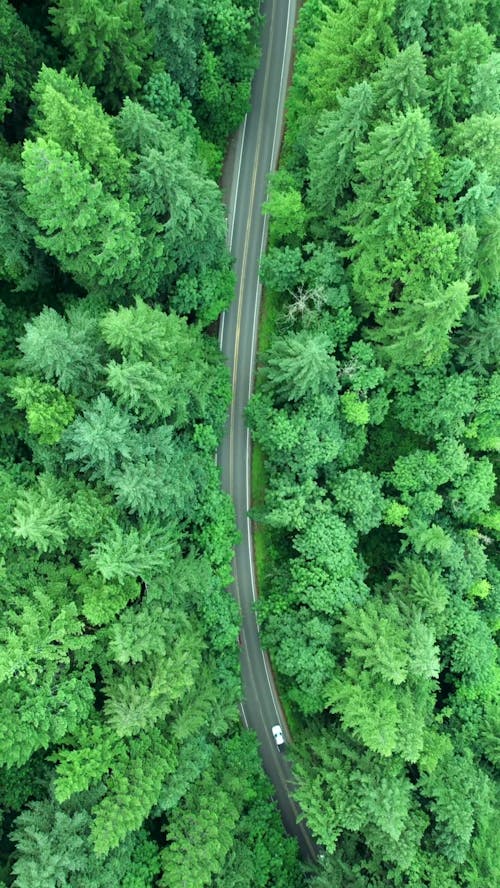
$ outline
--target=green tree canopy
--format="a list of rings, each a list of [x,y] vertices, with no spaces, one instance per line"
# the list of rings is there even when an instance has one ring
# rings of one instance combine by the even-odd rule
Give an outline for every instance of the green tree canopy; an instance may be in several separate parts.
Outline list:
[[[71,73],[81,75],[87,84],[97,87],[99,94],[110,109],[116,110],[123,95],[137,93],[140,81],[148,70],[148,59],[151,49],[151,37],[147,34],[140,0],[105,0],[99,4],[92,0],[77,2],[73,0],[56,0],[49,10],[53,24],[53,31],[66,49],[66,64]]]
[[[57,143],[40,137],[36,141],[26,142],[23,152],[23,179],[27,194],[26,209],[37,225],[35,242],[56,259],[63,270],[72,275],[77,283],[87,290],[123,292],[127,287],[127,282],[139,265],[141,242],[136,219],[127,204],[106,191],[100,181],[93,178],[89,169],[81,164],[77,156],[61,148]]]

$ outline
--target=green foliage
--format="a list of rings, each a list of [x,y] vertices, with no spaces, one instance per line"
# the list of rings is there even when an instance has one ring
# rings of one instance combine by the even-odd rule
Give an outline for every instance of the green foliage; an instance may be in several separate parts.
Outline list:
[[[498,531],[493,454],[498,448],[498,382],[495,362],[498,324],[498,59],[494,49],[499,17],[489,2],[363,2],[309,0],[301,6],[282,164],[271,185],[270,251],[261,264],[263,281],[279,310],[267,350],[261,355],[257,389],[246,414],[263,456],[266,486],[252,515],[264,529],[259,612],[263,633],[295,724],[295,775],[301,811],[324,851],[313,886],[467,888],[499,879],[498,852],[487,846],[494,818],[494,696],[498,693],[497,644],[499,583],[494,544]]]
[[[355,553],[353,544],[356,536],[337,515],[325,506],[309,519],[308,525],[294,538],[294,547],[301,557],[291,563],[292,589],[316,611],[332,614],[350,602],[361,603],[365,596],[363,563]]]
[[[34,121],[34,133],[38,136],[55,141],[64,150],[77,155],[80,159],[103,184],[112,191],[118,191],[126,185],[129,166],[125,158],[120,153],[113,131],[110,117],[106,114],[94,95],[94,91],[76,78],[72,78],[64,70],[59,72],[43,65],[32,93]]]
[[[448,756],[442,758],[439,767],[432,772],[432,777],[424,775],[421,780],[421,791],[430,798],[429,808],[435,818],[436,826],[436,840],[438,847],[447,858],[459,864],[464,863],[473,830],[475,817],[480,810],[488,805],[488,797],[491,792],[490,784],[487,776],[473,765],[471,754]]]
[[[184,3],[74,2],[14,6],[0,0],[0,269],[2,301],[0,563],[2,613],[0,681],[3,720],[0,730],[1,807],[5,810],[0,882],[26,888],[68,884],[76,888],[139,888],[183,881],[288,885],[301,885],[296,842],[286,839],[262,771],[255,737],[238,735],[238,607],[228,591],[236,531],[231,499],[222,492],[214,455],[226,422],[231,383],[215,339],[202,332],[230,302],[235,287],[221,195],[212,177],[219,179],[226,137],[246,113],[257,54],[258,4],[253,0]]]
[[[330,708],[340,715],[344,727],[348,729],[372,751],[390,757],[396,750],[409,762],[416,761],[423,747],[426,723],[429,719],[434,688],[431,679],[437,678],[439,671],[439,656],[432,627],[426,625],[418,611],[412,612],[392,601],[385,603],[372,599],[364,605],[363,612],[349,611],[341,624],[343,644],[349,653],[342,671],[329,685]]]
[[[450,31],[448,43],[437,56],[434,68],[438,87],[437,104],[443,104],[443,98],[439,93],[443,85],[449,85],[451,95],[447,96],[447,110],[452,120],[464,120],[471,112],[473,86],[476,80],[478,66],[486,62],[494,46],[494,39],[479,22],[471,22],[460,28],[453,27]],[[449,123],[444,118],[443,123]]]
[[[306,215],[302,202],[300,193],[293,185],[292,177],[284,177],[277,173],[271,179],[269,197],[262,207],[262,211],[270,216],[273,226],[273,239],[278,242],[286,242],[293,245],[305,235]]]
[[[26,26],[12,5],[7,0],[3,0],[0,4],[0,122],[5,119],[4,126],[11,127],[14,131],[22,128],[27,109],[29,93],[42,57],[43,48],[40,38]]]
[[[144,3],[145,19],[146,23],[152,30],[155,40],[155,53],[164,60],[169,77],[181,87],[182,91],[189,93],[196,89],[198,76],[198,57],[202,37],[199,5],[193,0],[185,2],[162,3],[157,0],[148,0]]]
[[[376,104],[382,114],[386,113],[389,118],[399,112],[406,113],[410,108],[426,107],[429,87],[426,72],[426,62],[420,43],[417,41],[407,46],[393,57],[386,58],[373,79]]]
[[[175,293],[170,301],[173,311],[182,315],[190,315],[195,314],[201,325],[205,327],[216,321],[219,316],[229,305],[233,298],[235,285],[235,279],[233,270],[229,268],[202,269],[197,275],[187,274],[181,275],[177,282]]]
[[[89,169],[81,164],[77,156],[63,149],[57,143],[40,138],[26,143],[23,152],[23,179],[26,190],[26,210],[38,225],[35,242],[59,262],[62,269],[72,275],[77,283],[89,291],[112,287],[124,291],[126,279],[133,275],[139,264],[141,241],[134,216],[126,204],[105,191],[101,182],[93,178]]]
[[[299,248],[286,247],[282,249],[270,247],[267,253],[262,257],[260,271],[260,275],[264,285],[272,290],[278,290],[284,292],[292,290],[303,281],[303,259]]]
[[[149,412],[158,413],[157,419],[169,416],[173,428],[182,428],[194,419],[204,417],[217,401],[218,388],[222,390],[220,395],[227,405],[228,392],[225,386],[227,376],[221,360],[202,339],[199,332],[173,313],[166,315],[158,308],[152,309],[138,299],[134,308],[121,308],[116,312],[110,311],[102,320],[101,326],[103,337],[110,349],[121,353],[120,369],[112,363],[113,373],[120,373],[122,384],[119,395],[127,404],[127,408],[133,412],[137,409],[138,398],[146,397],[144,374],[135,379],[132,373],[129,385],[124,377],[123,368],[138,365],[156,372],[156,383],[160,373],[165,372],[160,378],[167,390],[161,393],[161,402],[157,404],[158,394],[154,392],[155,375],[146,383],[153,389],[149,396]],[[206,376],[206,366],[208,362],[214,365],[213,379]]]
[[[381,495],[381,481],[369,473],[356,469],[350,469],[336,477],[332,487],[332,493],[336,503],[336,508],[341,514],[349,515],[353,525],[358,532],[367,533],[374,527],[379,525],[382,517],[383,499]]]
[[[117,407],[102,393],[96,401],[82,416],[77,418],[65,436],[66,455],[68,459],[79,463],[82,471],[88,472],[93,480],[109,478],[122,459],[132,459],[132,424],[128,415]]]
[[[315,336],[305,330],[297,334],[291,334],[283,340],[276,340],[269,351],[266,368],[266,376],[269,386],[278,391],[280,399],[295,401],[311,396],[317,395],[322,391],[335,392],[338,385],[337,378],[337,364],[330,354],[328,337],[321,334]]]
[[[97,87],[100,95],[106,105],[115,111],[122,96],[136,93],[140,82],[148,68],[147,58],[151,49],[151,40],[146,31],[140,0],[121,0],[117,3],[110,0],[98,3],[93,0],[86,0],[82,3],[74,0],[58,0],[49,9],[54,32],[66,49],[66,66],[71,73],[81,75],[87,84]]]
[[[155,728],[138,738],[134,738],[122,746],[117,757],[113,762],[114,767],[106,781],[107,795],[92,808],[93,819],[91,827],[91,840],[97,857],[105,856],[110,850],[117,847],[126,836],[139,828],[158,799],[163,781],[174,765],[161,732]],[[124,798],[128,801],[125,807]]]
[[[0,186],[0,273],[2,278],[21,291],[29,291],[46,286],[48,277],[46,260],[35,244],[36,227],[33,221],[25,213],[25,197],[22,181],[22,167],[18,160],[6,157],[0,159],[0,169],[1,173]]]
[[[185,794],[182,803],[171,813],[166,832],[166,846],[162,853],[162,876],[160,884],[171,886],[233,885],[237,879],[248,878],[250,884],[285,886],[302,884],[295,856],[295,840],[288,839],[285,844],[276,839],[276,813],[269,803],[270,785],[261,773],[253,736],[239,735],[220,744],[210,764],[198,775]],[[267,832],[274,838],[270,846],[263,840]],[[204,849],[203,857],[199,855],[200,842]]]
[[[338,106],[335,110],[323,112],[315,136],[311,141],[309,158],[311,177],[309,195],[311,204],[317,215],[325,219],[330,226],[335,224],[334,211],[341,195],[345,194],[345,190],[350,183],[355,170],[355,159],[357,150],[367,136],[373,113],[373,89],[365,80],[350,88],[345,96],[339,96]]]
[[[196,888],[209,884],[208,879],[221,871],[224,859],[232,843],[232,835],[237,819],[237,811],[229,795],[211,780],[206,778],[201,780],[196,793],[188,802],[185,810],[180,809],[175,817],[171,819],[166,835],[168,846],[162,855],[162,864],[163,872],[161,884],[173,888],[180,886]],[[199,854],[199,848],[203,844],[203,858]]]
[[[333,735],[325,731],[316,731],[314,757],[310,764],[302,757],[296,768],[303,781],[308,769],[312,772],[308,778],[310,796],[302,789],[298,791],[297,798],[324,847],[332,854],[342,829],[368,833],[373,844],[381,840],[388,845],[398,842],[410,826],[411,785],[405,776],[403,768],[397,761],[385,760],[363,750],[340,730]],[[328,805],[329,817],[325,819],[323,810]]]
[[[97,326],[96,319],[88,312],[79,308],[69,309],[67,319],[58,314],[54,309],[44,308],[39,315],[34,318],[26,325],[25,333],[20,342],[20,348],[22,355],[22,367],[27,373],[40,375],[47,383],[56,384],[65,393],[70,393],[77,396],[88,393],[95,379],[99,363],[99,353],[96,342]]]
[[[76,884],[145,886],[158,873],[157,845],[142,841],[141,825],[168,808],[167,830],[178,827],[186,871],[206,883],[212,871],[206,859],[193,866],[199,852],[191,830],[183,826],[184,799],[203,768],[191,775],[189,758],[193,745],[208,749],[208,760],[217,742],[235,727],[240,689],[236,665],[238,608],[226,591],[235,536],[234,516],[227,496],[221,492],[213,453],[223,428],[229,395],[227,372],[220,353],[197,326],[139,300],[132,306],[95,313],[95,302],[88,298],[68,309],[64,317],[48,307],[25,325],[20,360],[13,365],[12,396],[30,424],[23,436],[31,449],[33,466],[26,462],[4,485],[2,547],[4,624],[0,677],[5,723],[0,735],[0,763],[18,769],[42,750],[54,767],[50,777],[57,804],[47,799],[49,777],[45,777],[39,808],[27,809],[16,818],[12,875],[21,886],[66,879]],[[250,814],[255,779],[245,772],[245,757],[239,756],[231,788],[220,792],[220,810],[212,807],[219,781],[210,782],[210,805],[199,807],[199,830],[210,824],[216,861],[212,872],[220,872],[236,838],[240,819]],[[243,772],[248,783],[248,799],[235,807],[232,792]],[[263,829],[260,836],[263,871],[276,867]],[[280,854],[295,871],[296,849],[284,843]],[[220,752],[219,773],[227,771],[229,753]],[[165,785],[178,773],[167,807]],[[164,869],[180,870],[174,853]],[[257,758],[254,740],[244,752]],[[284,839],[273,832],[278,847]]]
[[[159,863],[156,849],[144,830],[139,831],[108,856],[105,861],[97,861],[92,854],[89,840],[90,826],[90,817],[85,805],[80,808],[69,806],[64,809],[59,808],[52,800],[33,802],[15,821],[11,836],[15,846],[15,861],[12,869],[16,877],[14,884],[20,888],[52,886],[58,882],[67,882],[68,877],[76,888],[82,888],[90,884],[96,888],[110,888],[119,883],[128,888],[145,888],[154,884],[154,877],[159,871]]]
[[[459,321],[469,305],[471,297],[467,281],[456,281],[442,292],[436,287],[430,288],[426,297],[415,298],[411,301],[405,297],[404,302],[395,303],[394,308],[400,312],[392,314],[385,322],[383,328],[383,344],[381,348],[382,360],[388,362],[391,367],[407,366],[411,363],[417,366],[430,366],[440,363],[450,346],[450,332],[459,325]],[[375,340],[380,338],[377,332],[372,335]]]
[[[250,95],[250,80],[258,58],[257,31],[260,21],[258,4],[253,0],[219,0],[215,3],[210,0],[178,0],[168,3],[157,0],[148,0],[143,4],[146,24],[153,30],[155,57],[160,60],[173,80],[179,84],[181,91],[190,101],[204,136],[222,148],[228,134],[234,131],[248,109]]]
[[[387,20],[394,7],[392,0],[374,5],[363,1],[350,3],[346,0],[339,5],[338,11],[330,9],[324,4],[324,15],[313,47],[305,58],[306,69],[313,88],[309,86],[313,107],[327,107],[335,99],[336,91],[346,89],[378,66],[384,55],[391,55],[394,50],[394,39]]]
[[[359,147],[357,154],[357,168],[360,177],[355,199],[347,204],[343,215],[352,245],[348,252],[352,265],[353,289],[363,307],[373,307],[378,312],[385,313],[395,282],[405,270],[398,268],[399,254],[407,249],[407,238],[416,221],[427,216],[427,206],[435,185],[433,181],[439,168],[439,159],[431,141],[431,127],[421,108],[417,107],[394,116],[390,123],[381,123],[372,130],[367,142]]]
[[[53,444],[59,441],[63,431],[73,420],[75,413],[74,404],[60,391],[54,386],[29,377],[23,377],[13,386],[12,393],[17,407],[26,410],[26,418],[30,432],[39,438],[41,444]]]
[[[214,267],[228,268],[222,257],[225,249],[225,220],[219,192],[214,182],[208,178],[197,151],[197,131],[193,128],[190,134],[179,139],[179,132],[138,103],[126,99],[116,122],[116,129],[121,149],[135,160],[131,188],[135,204],[141,211],[141,225],[147,240],[140,278],[140,292],[149,295],[152,285],[163,290],[172,283],[172,276],[184,272],[197,275]]]

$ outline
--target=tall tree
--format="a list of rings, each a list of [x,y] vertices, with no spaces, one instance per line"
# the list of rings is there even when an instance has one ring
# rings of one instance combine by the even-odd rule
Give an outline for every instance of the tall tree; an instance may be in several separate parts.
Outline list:
[[[44,54],[41,40],[24,23],[8,0],[0,0],[0,124],[3,120],[3,129],[9,138],[15,140],[21,136],[26,120],[30,90]]]
[[[128,183],[129,165],[120,152],[112,126],[112,119],[106,114],[94,95],[94,91],[76,77],[70,77],[64,70],[59,71],[43,66],[32,91],[34,124],[33,134],[57,142],[61,149],[77,155],[81,163],[88,167],[94,177],[99,179],[109,191],[122,193],[127,190]]]
[[[372,119],[374,99],[372,86],[364,80],[349,88],[345,96],[339,97],[338,108],[332,111],[323,112],[314,137],[311,141],[309,156],[310,174],[310,201],[317,214],[335,224],[334,212],[340,198],[344,196],[354,174],[356,151],[367,136]]]
[[[66,49],[68,70],[72,73],[81,75],[87,84],[95,86],[107,106],[112,110],[117,110],[124,95],[136,93],[148,69],[148,59],[152,44],[151,37],[146,32],[140,0],[108,0],[98,3],[93,0],[58,0],[50,9],[54,32]]]
[[[22,168],[19,159],[7,156],[0,159],[0,235],[0,276],[20,291],[27,292],[47,289],[51,279],[47,259],[35,243],[37,232],[36,225],[26,212],[25,195],[22,180]]]
[[[269,386],[272,386],[279,400],[299,400],[308,395],[317,395],[321,392],[330,391],[333,395],[338,385],[336,360],[331,356],[329,340],[326,336],[310,334],[307,330],[296,334],[290,334],[286,339],[276,340],[267,358],[266,375]]]
[[[77,283],[88,291],[123,293],[127,288],[128,281],[139,265],[141,242],[136,219],[126,202],[107,193],[99,180],[95,180],[87,167],[82,166],[77,156],[63,149],[55,142],[39,138],[35,141],[26,142],[23,152],[23,180],[27,192],[26,209],[38,226],[35,242],[56,259],[63,270],[72,275]]]

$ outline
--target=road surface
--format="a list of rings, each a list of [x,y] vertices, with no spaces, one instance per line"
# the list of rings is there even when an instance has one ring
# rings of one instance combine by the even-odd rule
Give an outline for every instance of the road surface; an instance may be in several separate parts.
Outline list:
[[[221,317],[219,340],[232,372],[232,403],[225,436],[218,455],[224,489],[232,495],[242,540],[236,549],[233,565],[233,592],[239,603],[242,615],[241,662],[244,696],[242,715],[246,725],[257,732],[265,769],[274,785],[277,801],[287,833],[297,837],[303,857],[308,860],[316,859],[317,849],[304,822],[297,822],[300,812],[290,793],[293,786],[291,768],[285,757],[276,747],[271,731],[272,725],[281,724],[286,737],[285,722],[267,656],[261,648],[258,627],[253,608],[256,592],[252,547],[252,527],[247,515],[250,505],[250,436],[245,424],[244,411],[253,388],[260,293],[258,274],[259,261],[265,247],[268,221],[261,215],[261,206],[266,197],[268,173],[276,166],[281,138],[286,88],[290,64],[297,0],[264,0],[262,7],[265,17],[262,39],[262,58],[252,89],[252,108],[239,131],[230,160],[226,167],[229,246],[234,257],[237,277],[236,297],[228,311]]]

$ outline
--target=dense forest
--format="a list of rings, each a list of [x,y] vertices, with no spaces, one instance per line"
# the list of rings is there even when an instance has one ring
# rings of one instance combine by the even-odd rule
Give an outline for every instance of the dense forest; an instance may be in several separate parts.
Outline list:
[[[224,426],[230,395],[229,377],[213,334],[213,323],[234,294],[234,277],[226,243],[226,220],[217,181],[227,140],[247,110],[261,24],[257,0],[65,0],[35,3],[0,1],[0,270],[1,368],[0,511],[1,571],[0,885],[18,888],[178,888],[302,885],[296,841],[285,837],[253,735],[239,729],[238,607],[227,591],[235,532],[232,504],[222,491],[213,455]]]
[[[494,504],[495,468],[499,446],[500,244],[500,57],[495,44],[500,32],[500,5],[483,0],[306,0],[300,12],[296,60],[281,167],[271,179],[266,211],[271,217],[271,243],[260,270],[266,290],[265,318],[274,320],[271,338],[261,353],[258,386],[247,415],[265,467],[265,489],[256,489],[254,515],[266,548],[261,575],[260,613],[264,633],[293,722],[298,798],[311,829],[326,850],[314,888],[484,888],[499,883],[498,845],[499,681],[495,635],[499,628],[498,509]]]
[[[213,459],[232,393],[214,333],[216,318],[232,299],[235,284],[218,181],[227,140],[247,111],[261,23],[258,0],[60,0],[35,3],[0,0],[0,385],[1,559],[0,888],[300,888],[486,888],[500,879],[496,838],[499,680],[495,634],[499,631],[498,510],[494,498],[499,439],[500,251],[500,10],[495,0],[306,0],[301,9],[282,163],[270,184],[271,243],[260,269],[272,334],[259,359],[258,385],[247,415],[266,474],[253,512],[262,546],[260,620],[293,725],[297,797],[323,853],[318,873],[302,871],[295,841],[284,835],[255,741],[239,724],[238,610],[227,590],[237,529]]]

